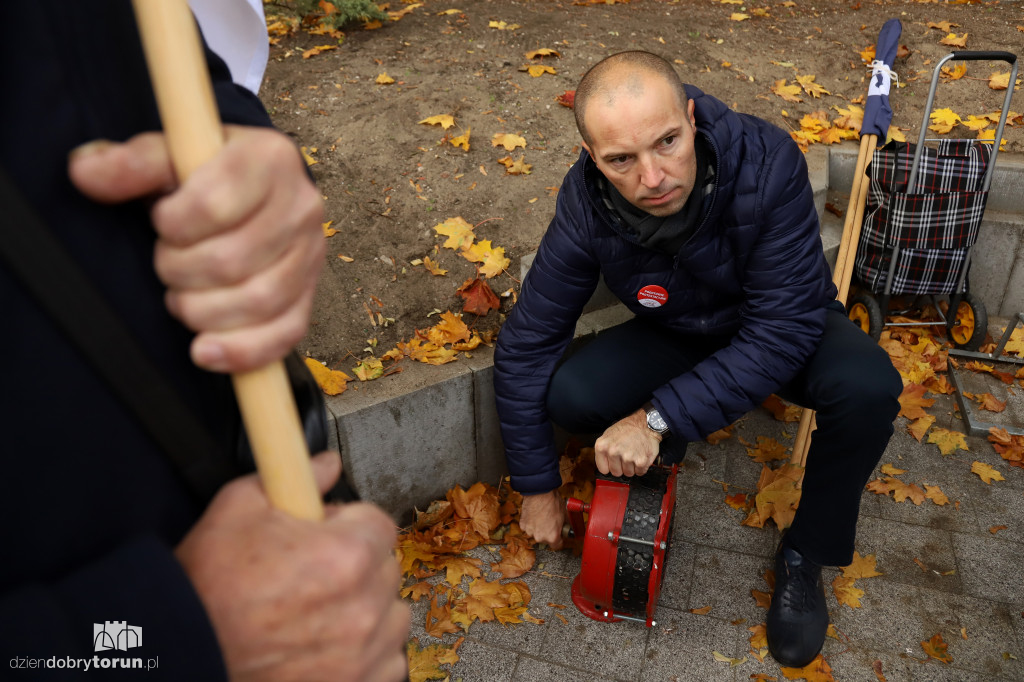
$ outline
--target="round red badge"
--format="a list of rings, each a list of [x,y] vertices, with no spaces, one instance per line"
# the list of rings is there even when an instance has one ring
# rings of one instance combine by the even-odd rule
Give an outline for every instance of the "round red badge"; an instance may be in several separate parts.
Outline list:
[[[660,286],[651,284],[645,286],[637,293],[637,299],[639,303],[645,307],[652,308],[660,307],[666,303],[668,298],[668,294],[666,289]]]

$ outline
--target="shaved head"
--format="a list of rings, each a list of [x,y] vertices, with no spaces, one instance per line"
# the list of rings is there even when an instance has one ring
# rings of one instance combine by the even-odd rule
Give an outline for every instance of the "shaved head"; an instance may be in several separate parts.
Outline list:
[[[660,56],[644,51],[626,51],[606,57],[588,70],[577,87],[575,96],[574,111],[577,126],[583,141],[591,145],[592,141],[585,124],[586,110],[593,97],[604,98],[610,107],[617,96],[639,97],[644,91],[646,77],[653,75],[662,77],[670,84],[678,99],[680,106],[685,108],[688,99],[682,82],[672,65]]]

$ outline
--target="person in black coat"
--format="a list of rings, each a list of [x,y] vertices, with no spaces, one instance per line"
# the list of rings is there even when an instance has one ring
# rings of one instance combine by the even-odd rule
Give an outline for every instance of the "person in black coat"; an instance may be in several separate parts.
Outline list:
[[[119,666],[142,663],[148,680],[402,679],[409,613],[397,598],[400,571],[391,554],[396,531],[389,517],[369,504],[330,508],[325,523],[302,522],[271,508],[254,474],[226,483],[212,499],[200,499],[135,416],[35,299],[10,263],[0,262],[2,424],[0,633],[5,679],[69,679],[71,673],[108,680]],[[222,151],[179,187],[173,176],[129,1],[95,3],[25,4],[7,6],[8,37],[0,43],[4,96],[0,119],[0,167],[14,191],[24,199],[210,435],[228,461],[238,449],[239,419],[227,373],[250,370],[284,356],[305,332],[323,252],[321,199],[293,142],[274,129],[255,96],[232,83],[225,66],[207,53],[227,141]],[[313,459],[318,485],[326,491],[341,473],[337,453],[322,453]],[[5,232],[34,229],[3,214],[0,225]]]
[[[521,528],[538,540],[559,547],[565,509],[556,492],[561,483],[551,421],[572,432],[599,434],[594,446],[597,468],[606,475],[643,475],[661,453],[666,463],[677,461],[686,445],[728,425],[775,393],[817,411],[818,427],[811,442],[799,508],[777,551],[775,596],[767,620],[768,648],[781,664],[801,667],[815,657],[823,644],[828,621],[820,566],[851,563],[860,495],[891,436],[902,384],[885,353],[845,317],[824,257],[806,164],[790,135],[761,119],[736,112],[692,85],[684,85],[670,63],[650,53],[635,51],[610,56],[587,72],[576,91],[575,114],[584,149],[560,188],[556,211],[525,281],[519,300],[499,334],[495,356],[495,393],[512,486],[524,495]],[[600,277],[636,317],[601,334],[559,365],[577,322]]]

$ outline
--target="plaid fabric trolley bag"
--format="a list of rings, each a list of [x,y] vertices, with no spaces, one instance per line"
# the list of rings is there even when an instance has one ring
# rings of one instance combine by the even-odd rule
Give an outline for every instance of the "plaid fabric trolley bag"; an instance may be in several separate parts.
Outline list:
[[[894,141],[875,151],[865,171],[870,183],[854,269],[861,290],[850,298],[849,316],[876,339],[880,335],[891,296],[912,295],[949,296],[948,312],[939,324],[945,324],[955,345],[974,351],[986,336],[987,316],[982,301],[970,294],[968,275],[972,249],[978,238],[998,149],[993,143],[979,140],[951,139],[925,140],[925,136],[941,67],[947,60],[1003,60],[1011,63],[1013,71],[995,136],[999,141],[1005,124],[1017,69],[1015,54],[1003,52],[961,52],[949,54],[936,65],[917,145]]]

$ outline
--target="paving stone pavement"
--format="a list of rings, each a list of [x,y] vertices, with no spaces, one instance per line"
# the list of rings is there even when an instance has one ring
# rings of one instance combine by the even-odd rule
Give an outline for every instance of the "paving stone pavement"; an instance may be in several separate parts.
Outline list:
[[[829,586],[839,569],[824,570],[829,612],[839,639],[827,638],[823,653],[837,681],[877,681],[871,665],[878,660],[887,682],[982,682],[1024,679],[1024,469],[1007,466],[983,436],[967,437],[969,450],[943,457],[935,445],[917,442],[907,431],[907,419],[899,418],[891,441],[881,461],[907,471],[899,477],[908,483],[939,485],[951,502],[941,507],[928,500],[919,506],[864,491],[856,547],[861,555],[875,554],[881,576],[855,582],[864,592],[859,609],[838,604]],[[746,454],[739,437],[753,443],[760,434],[791,444],[797,424],[782,424],[760,407],[738,422],[733,437],[716,445],[692,443],[679,476],[675,526],[654,628],[631,622],[600,623],[583,616],[571,603],[570,584],[581,562],[569,552],[538,551],[537,566],[522,578],[532,590],[531,614],[545,623],[504,626],[495,622],[471,625],[450,676],[451,681],[514,682],[597,680],[743,681],[758,673],[786,680],[770,656],[760,663],[750,652],[748,628],[764,622],[765,610],[757,606],[750,590],[768,591],[763,575],[769,569],[779,534],[771,523],[763,530],[740,526],[745,513],[726,506],[722,483],[731,484],[730,492],[754,490],[760,468]],[[936,426],[963,429],[952,398],[942,396],[928,412],[937,416]],[[1024,389],[1017,383],[1005,413],[986,419],[1019,426]],[[920,643],[940,633],[954,662],[947,664],[928,658]],[[423,645],[439,642],[423,631],[428,603],[413,604],[413,633]],[[975,460],[991,465],[1007,479],[986,484],[970,470]],[[713,651],[744,662],[734,666],[716,660]],[[994,380],[986,389],[1007,398],[1006,388]],[[440,640],[449,645],[459,638],[452,633]],[[705,616],[690,612],[710,605]]]

